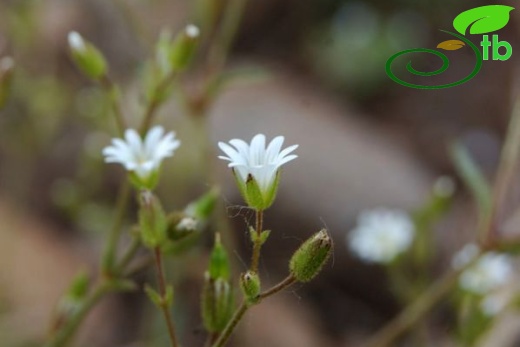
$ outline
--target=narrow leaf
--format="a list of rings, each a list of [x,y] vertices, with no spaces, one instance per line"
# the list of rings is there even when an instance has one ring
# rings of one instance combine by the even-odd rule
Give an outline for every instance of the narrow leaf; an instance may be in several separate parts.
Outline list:
[[[479,209],[479,214],[481,219],[487,219],[491,211],[492,197],[491,190],[488,182],[474,162],[466,149],[459,143],[455,143],[451,149],[451,156],[457,170],[464,182],[468,187],[475,199]]]

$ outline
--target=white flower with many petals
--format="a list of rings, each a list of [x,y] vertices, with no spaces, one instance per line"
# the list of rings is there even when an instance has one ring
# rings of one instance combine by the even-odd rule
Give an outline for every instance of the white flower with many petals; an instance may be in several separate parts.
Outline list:
[[[284,140],[284,136],[277,136],[266,146],[266,137],[262,134],[257,134],[249,144],[242,140],[238,139],[229,140],[229,144],[222,142],[218,142],[219,148],[228,156],[219,156],[220,159],[230,161],[228,166],[232,168],[242,194],[247,203],[252,207],[259,210],[263,210],[269,207],[272,203],[276,194],[280,169],[282,165],[298,157],[292,153],[299,145],[293,145],[282,150]]]
[[[507,255],[494,252],[487,252],[479,257],[475,262],[462,272],[459,278],[459,284],[461,288],[469,292],[480,295],[484,295],[507,284],[513,274],[513,266],[511,258]],[[452,262],[452,266],[456,269],[460,269],[465,266],[477,256],[479,250],[476,245],[471,244],[466,246],[455,255]]]
[[[352,252],[361,259],[370,263],[389,263],[399,255],[408,249],[412,243],[414,236],[414,226],[412,220],[406,212],[397,210],[383,209],[376,209],[363,212],[359,215],[357,225],[348,236],[348,245]]]
[[[164,129],[160,126],[156,126],[148,131],[144,139],[144,141],[135,129],[127,129],[125,133],[125,140],[117,138],[112,140],[112,145],[103,149],[103,154],[107,163],[120,163],[129,171],[133,174],[133,181],[141,188],[146,188],[151,189],[155,185],[159,168],[162,160],[173,155],[175,150],[180,146],[180,141],[175,138],[175,132],[170,132],[164,135]]]

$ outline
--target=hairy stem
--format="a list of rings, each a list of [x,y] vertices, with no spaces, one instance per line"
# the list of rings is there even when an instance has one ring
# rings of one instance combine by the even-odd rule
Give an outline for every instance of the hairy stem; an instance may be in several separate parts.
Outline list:
[[[235,312],[233,316],[222,333],[212,347],[220,347],[224,346],[229,339],[233,332],[235,328],[238,324],[249,307],[244,300],[239,307]]]
[[[258,272],[258,268],[261,248],[262,245],[261,236],[263,225],[263,210],[256,210],[256,221],[255,226],[256,236],[254,240],[252,256],[251,266],[250,270],[254,272]]]

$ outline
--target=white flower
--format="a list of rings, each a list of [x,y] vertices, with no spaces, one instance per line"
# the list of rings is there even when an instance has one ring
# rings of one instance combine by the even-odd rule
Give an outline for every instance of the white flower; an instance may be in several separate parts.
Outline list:
[[[155,126],[147,132],[144,141],[134,129],[127,129],[125,133],[125,140],[117,138],[112,140],[112,145],[103,149],[103,154],[107,163],[119,163],[123,165],[125,169],[135,174],[140,180],[142,184],[146,185],[152,182],[147,182],[154,173],[156,173],[163,159],[172,156],[175,149],[179,148],[180,142],[175,137],[175,132],[170,132],[164,135],[164,129],[160,126]]]
[[[231,162],[227,165],[233,169],[242,193],[250,206],[261,209],[269,207],[273,201],[276,193],[277,183],[277,177],[281,166],[298,157],[294,154],[291,154],[299,145],[293,145],[281,150],[284,140],[284,136],[277,136],[266,146],[266,137],[262,134],[257,134],[252,140],[250,145],[244,141],[239,139],[233,139],[229,141],[231,146],[223,142],[218,142],[219,148],[228,156],[218,156],[221,159]],[[260,192],[260,196],[254,196],[257,187]],[[252,188],[253,180],[257,186]]]
[[[376,209],[363,212],[358,216],[358,225],[353,229],[348,237],[348,244],[350,249],[361,259],[367,262],[380,263],[389,263],[397,256],[409,248],[414,238],[414,226],[412,220],[406,212],[397,210],[383,209]]]
[[[461,288],[469,292],[480,295],[486,294],[504,285],[510,280],[513,273],[513,267],[511,258],[503,254],[493,252],[489,252],[484,254],[460,274],[459,280],[459,284]],[[476,256],[475,248],[479,252],[475,245],[466,245],[463,249],[456,254],[453,259],[452,264],[455,269],[460,269]]]

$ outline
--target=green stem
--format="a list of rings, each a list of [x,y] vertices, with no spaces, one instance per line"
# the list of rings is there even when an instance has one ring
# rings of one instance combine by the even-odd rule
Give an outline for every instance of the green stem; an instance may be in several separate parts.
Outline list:
[[[241,303],[241,304],[224,330],[212,347],[223,347],[229,339],[235,328],[238,324],[249,307],[245,301]]]
[[[102,270],[103,274],[109,277],[113,275],[113,273],[116,255],[117,244],[119,240],[125,213],[128,206],[130,194],[130,186],[127,180],[121,186],[116,204],[116,215],[104,249],[102,261]]]
[[[110,104],[112,111],[114,115],[117,128],[117,130],[120,136],[123,136],[126,128],[127,128],[125,120],[122,112],[120,107],[119,92],[117,86],[109,76],[106,75],[101,78],[100,83],[110,97]]]
[[[234,330],[240,321],[247,310],[254,305],[259,303],[262,300],[277,293],[295,283],[297,281],[291,274],[282,281],[276,285],[267,290],[263,292],[259,296],[259,300],[249,305],[244,301],[235,312],[232,318],[216,341],[211,347],[222,347],[229,339]]]
[[[287,277],[281,282],[269,289],[263,292],[259,295],[259,301],[264,299],[279,292],[280,291],[290,286],[296,282],[296,278],[295,278],[291,275]]]
[[[256,210],[256,221],[255,226],[256,236],[254,239],[253,250],[252,255],[251,268],[250,270],[254,272],[258,272],[258,268],[261,249],[262,243],[261,236],[263,225],[263,210]]]
[[[139,128],[139,134],[144,135],[151,126],[154,117],[158,109],[163,103],[164,99],[163,95],[171,85],[177,76],[177,72],[173,71],[166,76],[160,83],[156,85],[153,93],[152,94],[152,98],[149,102],[145,110],[142,122]]]
[[[164,317],[167,326],[171,344],[172,347],[178,347],[176,335],[173,321],[169,307],[169,305],[166,299],[166,291],[167,293],[166,285],[166,281],[163,268],[162,261],[162,256],[161,252],[160,247],[155,247],[154,252],[155,260],[157,271],[159,286],[159,292],[162,298],[162,301],[160,307]]]
[[[116,272],[119,276],[132,260],[139,249],[141,245],[141,242],[138,236],[134,236],[130,245],[124,255],[123,255],[119,264],[117,267]]]

